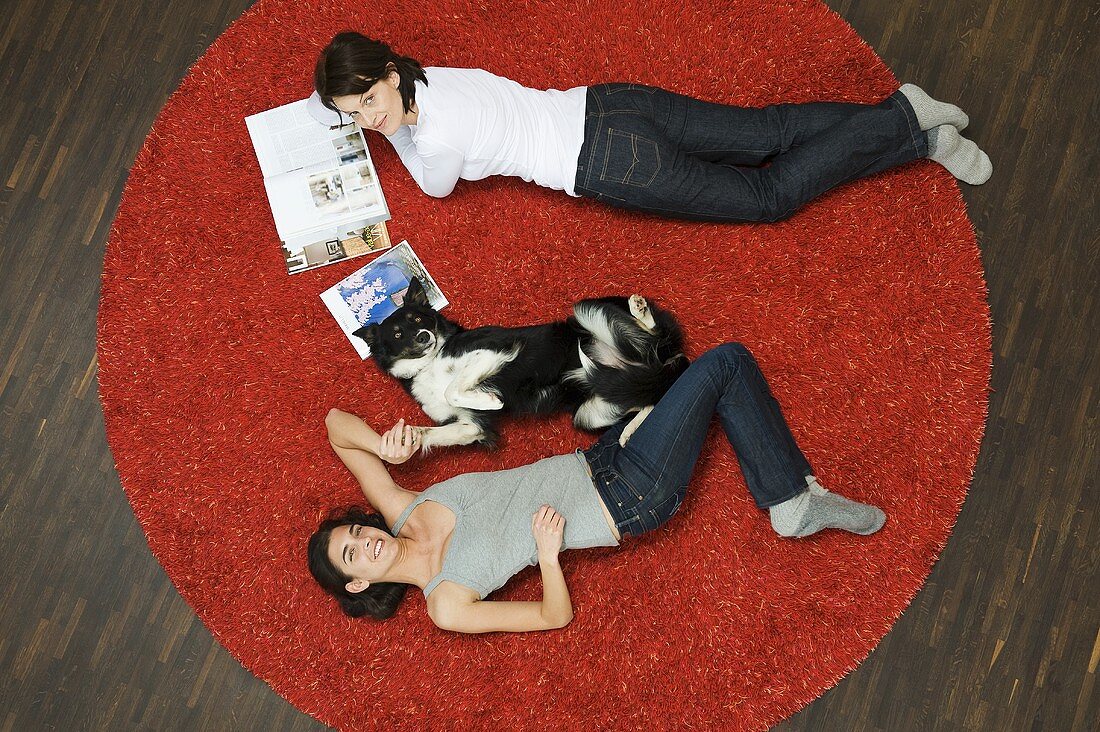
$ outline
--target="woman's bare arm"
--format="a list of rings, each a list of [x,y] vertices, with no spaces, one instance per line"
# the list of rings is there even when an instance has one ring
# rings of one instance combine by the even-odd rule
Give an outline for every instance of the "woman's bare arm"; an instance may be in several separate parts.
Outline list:
[[[420,446],[419,431],[400,422],[381,436],[357,416],[337,409],[331,409],[326,418],[328,438],[336,454],[356,478],[366,499],[391,525],[417,495],[400,487],[392,480],[385,463],[398,464],[407,461]]]

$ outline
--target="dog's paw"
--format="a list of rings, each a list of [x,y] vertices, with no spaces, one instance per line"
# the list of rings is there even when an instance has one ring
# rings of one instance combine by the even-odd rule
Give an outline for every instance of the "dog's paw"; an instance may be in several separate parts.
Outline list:
[[[450,401],[453,406],[463,408],[482,411],[494,411],[503,409],[503,402],[495,395],[487,392],[479,391],[468,391],[453,395]]]
[[[653,411],[653,406],[647,406],[640,410],[627,425],[622,432],[618,441],[621,447],[625,447],[628,441],[641,425],[646,418]]]
[[[484,440],[484,432],[474,424],[462,422],[454,422],[443,426],[421,428],[421,453],[427,453],[435,448],[470,444]]]
[[[656,326],[656,323],[646,299],[642,295],[635,294],[630,296],[628,303],[631,315],[644,327],[649,330],[653,330]]]
[[[438,427],[414,426],[413,429],[416,434],[421,454],[426,454],[438,445],[435,433],[439,428]]]

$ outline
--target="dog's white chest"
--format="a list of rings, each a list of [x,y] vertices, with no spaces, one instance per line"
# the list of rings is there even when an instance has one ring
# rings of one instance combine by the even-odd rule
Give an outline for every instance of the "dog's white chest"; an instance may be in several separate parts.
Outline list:
[[[412,380],[411,394],[421,405],[425,413],[438,423],[445,422],[458,415],[458,410],[447,401],[446,394],[447,386],[453,381],[458,364],[451,358],[436,358]]]
[[[444,422],[457,417],[461,418],[467,410],[499,410],[503,406],[499,398],[481,383],[496,374],[506,364],[516,358],[518,349],[503,353],[486,349],[469,352],[459,357],[441,357],[434,359],[413,378],[410,392],[431,418],[438,422]]]

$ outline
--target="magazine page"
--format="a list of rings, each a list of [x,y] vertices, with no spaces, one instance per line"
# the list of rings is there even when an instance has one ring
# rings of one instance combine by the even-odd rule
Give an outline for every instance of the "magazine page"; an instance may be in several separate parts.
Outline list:
[[[307,112],[307,100],[302,100],[246,117],[245,121],[264,177],[270,177],[320,163],[334,161],[335,157],[330,145],[331,138],[358,131],[357,127],[351,124],[333,131],[318,122]]]
[[[405,293],[414,277],[420,280],[434,309],[441,310],[450,304],[407,241],[402,241],[399,245],[383,254],[321,294],[321,298],[361,358],[366,360],[371,354],[366,342],[352,334],[362,326],[381,322],[401,305]]]
[[[315,232],[340,224],[363,220],[373,223],[388,219],[389,215],[374,167],[361,132],[357,130],[326,141],[333,155],[331,160],[265,179],[265,185],[280,239],[284,241],[295,239],[308,232]]]
[[[385,222],[372,224],[365,221],[358,221],[329,228],[319,233],[312,232],[292,240],[282,242],[282,249],[288,274],[294,274],[370,253],[380,252],[392,246]]]

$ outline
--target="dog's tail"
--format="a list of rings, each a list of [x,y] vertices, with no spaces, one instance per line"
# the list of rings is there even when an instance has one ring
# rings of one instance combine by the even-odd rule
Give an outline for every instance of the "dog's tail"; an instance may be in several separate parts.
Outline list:
[[[654,334],[646,330],[630,315],[626,298],[616,297],[582,300],[574,305],[574,316],[569,320],[585,336],[582,340],[587,347],[587,355],[601,365],[619,367],[629,362],[638,363],[644,361],[651,350]]]
[[[581,301],[575,306],[573,322],[582,332],[580,351],[581,367],[570,373],[571,380],[581,385],[590,396],[599,398],[603,404],[621,414],[654,405],[690,364],[683,352],[683,334],[673,315],[634,295],[631,299],[612,297]]]
[[[633,364],[618,368],[597,365],[594,369],[586,369],[587,385],[592,394],[616,406],[624,413],[655,405],[670,388],[689,365],[689,359],[681,353],[669,358],[663,362],[650,364]]]

